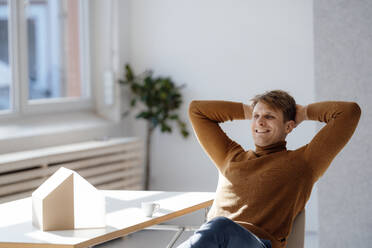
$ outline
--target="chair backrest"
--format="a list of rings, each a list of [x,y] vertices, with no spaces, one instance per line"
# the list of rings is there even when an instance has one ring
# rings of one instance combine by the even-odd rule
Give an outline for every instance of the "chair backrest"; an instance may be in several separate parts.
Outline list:
[[[292,230],[288,238],[287,243],[287,248],[304,248],[305,230],[305,209],[297,215],[294,221],[292,228]]]

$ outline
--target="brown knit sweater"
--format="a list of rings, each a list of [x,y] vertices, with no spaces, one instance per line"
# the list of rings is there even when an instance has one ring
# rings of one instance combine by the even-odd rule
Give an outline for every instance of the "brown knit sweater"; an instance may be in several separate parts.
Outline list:
[[[333,159],[345,145],[352,135],[358,123],[361,111],[358,105],[352,102],[321,102],[308,105],[307,114],[309,120],[315,120],[327,123],[315,136],[310,143],[292,151],[286,149],[286,142],[284,141],[264,147],[256,146],[256,151],[250,150],[246,151],[223,132],[218,123],[228,121],[245,119],[243,104],[238,102],[218,101],[192,101],[189,108],[189,116],[198,139],[201,145],[219,170],[219,180],[216,193],[216,197],[208,215],[208,219],[218,216],[225,216],[240,224],[257,235],[258,237],[271,240],[273,248],[281,248],[286,247],[286,240],[290,232],[294,219],[304,208],[309,198],[314,184],[325,172]]]

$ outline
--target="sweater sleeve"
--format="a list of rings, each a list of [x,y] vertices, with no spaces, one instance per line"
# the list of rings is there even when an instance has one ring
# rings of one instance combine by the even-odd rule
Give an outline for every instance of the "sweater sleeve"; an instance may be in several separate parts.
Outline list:
[[[218,123],[228,121],[245,119],[246,112],[244,112],[243,103],[224,101],[192,101],[189,106],[189,117],[198,140],[201,145],[210,158],[215,164],[219,170],[224,171],[226,163],[230,158],[240,152],[244,151],[240,145],[230,139],[220,127]]]
[[[318,180],[325,172],[334,158],[346,144],[353,134],[360,118],[361,110],[358,104],[353,102],[341,102],[330,101],[326,102],[319,102],[308,105],[307,112],[308,119],[315,120],[326,123],[326,125],[320,130],[306,147],[305,150],[305,159],[307,163],[311,168],[314,174],[316,180]]]

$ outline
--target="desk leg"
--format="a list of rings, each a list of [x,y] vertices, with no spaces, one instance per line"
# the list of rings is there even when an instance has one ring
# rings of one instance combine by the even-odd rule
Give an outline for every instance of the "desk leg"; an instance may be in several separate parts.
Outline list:
[[[178,231],[174,236],[168,245],[167,248],[172,248],[182,233],[184,232],[185,228],[181,227]]]
[[[204,207],[205,214],[204,218],[204,222],[207,222],[209,210],[210,210],[210,207],[206,207],[205,209]]]
[[[172,248],[178,239],[184,231],[195,231],[199,229],[199,226],[186,226],[172,225],[168,225],[158,224],[160,225],[155,225],[144,229],[153,230],[162,230],[173,231],[177,231],[170,242],[167,246],[167,248]],[[204,210],[204,222],[207,222],[207,216],[210,209],[210,207],[206,207]]]

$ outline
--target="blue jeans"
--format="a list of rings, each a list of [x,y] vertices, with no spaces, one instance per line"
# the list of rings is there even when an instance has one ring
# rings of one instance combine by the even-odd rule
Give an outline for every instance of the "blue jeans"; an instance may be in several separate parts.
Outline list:
[[[271,248],[271,243],[269,240],[261,239],[254,235],[254,234],[235,222],[225,217],[217,217],[202,225],[199,230],[196,231],[193,236],[192,236],[177,248]]]

